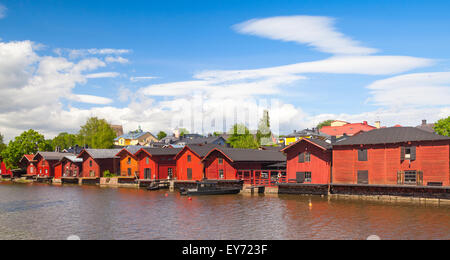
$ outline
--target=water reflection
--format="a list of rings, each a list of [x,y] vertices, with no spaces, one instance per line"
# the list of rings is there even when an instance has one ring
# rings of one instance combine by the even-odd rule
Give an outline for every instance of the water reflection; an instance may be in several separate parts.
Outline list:
[[[66,239],[73,234],[83,239],[276,239],[365,239],[371,235],[377,235],[384,239],[450,239],[450,207],[407,203],[387,203],[363,201],[329,199],[315,196],[253,195],[236,195],[213,197],[195,197],[191,200],[176,193],[157,192],[135,189],[122,189],[100,188],[96,186],[53,186],[36,184],[22,185],[0,184],[0,239]]]

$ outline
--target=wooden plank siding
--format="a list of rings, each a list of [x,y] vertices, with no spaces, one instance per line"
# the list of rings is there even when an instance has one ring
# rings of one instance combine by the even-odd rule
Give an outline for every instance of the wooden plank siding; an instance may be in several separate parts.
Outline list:
[[[441,183],[445,186],[450,186],[450,145],[448,140],[442,141],[425,141],[396,144],[361,145],[347,146],[335,146],[333,149],[333,183],[340,184],[357,184],[357,175],[358,171],[369,171],[369,184],[386,185],[397,185],[398,179],[397,173],[400,171],[419,171],[423,172],[423,185],[434,182]],[[401,160],[401,153],[402,147],[416,147],[416,156],[415,160]],[[367,149],[367,161],[358,161],[358,149]]]
[[[151,171],[151,180],[164,180],[168,179],[169,171],[172,171],[172,178],[176,177],[176,162],[173,155],[156,155],[152,156],[146,152],[142,150],[135,154],[138,161],[139,169],[139,179],[147,179],[145,175],[146,168]]]
[[[200,180],[204,179],[204,167],[202,161],[201,163],[202,158],[195,153],[189,149],[183,149],[183,151],[177,156],[176,161],[176,174],[177,180]],[[191,171],[191,176],[188,176],[188,171]],[[187,159],[190,158],[190,161]]]

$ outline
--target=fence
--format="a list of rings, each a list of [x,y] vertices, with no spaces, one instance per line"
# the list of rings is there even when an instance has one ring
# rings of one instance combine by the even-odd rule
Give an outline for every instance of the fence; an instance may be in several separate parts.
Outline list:
[[[287,183],[286,171],[282,170],[240,170],[237,174],[237,178],[244,181],[244,184],[248,185],[257,186],[273,187],[280,183]]]

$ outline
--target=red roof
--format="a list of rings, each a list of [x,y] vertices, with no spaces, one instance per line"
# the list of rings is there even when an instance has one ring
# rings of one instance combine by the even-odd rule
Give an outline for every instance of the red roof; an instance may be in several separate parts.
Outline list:
[[[370,131],[376,129],[376,127],[369,125],[365,122],[363,123],[352,123],[341,126],[333,126],[335,127],[329,126],[323,126],[319,131],[323,133],[332,136],[341,136],[345,134],[349,135],[350,136],[354,135],[361,131],[365,132]]]
[[[27,161],[32,161],[34,157],[34,155],[23,155],[29,160]]]

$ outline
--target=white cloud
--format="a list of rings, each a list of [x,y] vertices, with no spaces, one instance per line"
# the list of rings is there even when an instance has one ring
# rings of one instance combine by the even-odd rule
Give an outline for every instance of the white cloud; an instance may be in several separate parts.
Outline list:
[[[130,77],[130,81],[135,82],[139,81],[150,80],[159,78],[160,77],[148,76],[142,76],[140,77]]]
[[[99,49],[95,48],[87,49],[74,49],[56,48],[58,49],[54,49],[54,53],[58,54],[56,55],[62,56],[66,54],[68,55],[70,59],[75,59],[82,58],[88,56],[107,56],[105,60],[108,62],[118,62],[125,63],[125,58],[119,56],[117,57],[110,56],[113,55],[123,55],[131,53],[131,50],[125,49],[115,49],[109,48]]]
[[[86,78],[90,79],[95,78],[114,78],[120,76],[120,74],[116,72],[101,72],[103,73],[98,73],[88,74],[87,73]]]
[[[0,19],[2,19],[6,17],[6,13],[7,9],[4,5],[0,4]]]
[[[114,101],[111,99],[97,96],[87,95],[82,95],[79,94],[75,95],[71,95],[69,99],[79,102],[93,104],[104,105],[112,103]]]
[[[262,19],[255,19],[233,26],[240,33],[259,36],[277,40],[294,42],[311,46],[322,52],[335,54],[352,55],[364,55],[376,53],[378,50],[360,46],[359,42],[355,41],[339,32],[334,28],[334,19],[328,17],[312,16],[284,16],[280,17],[274,17]]]
[[[105,61],[109,63],[117,63],[124,64],[129,63],[129,60],[119,56],[117,57],[115,57],[109,56],[105,58]]]

